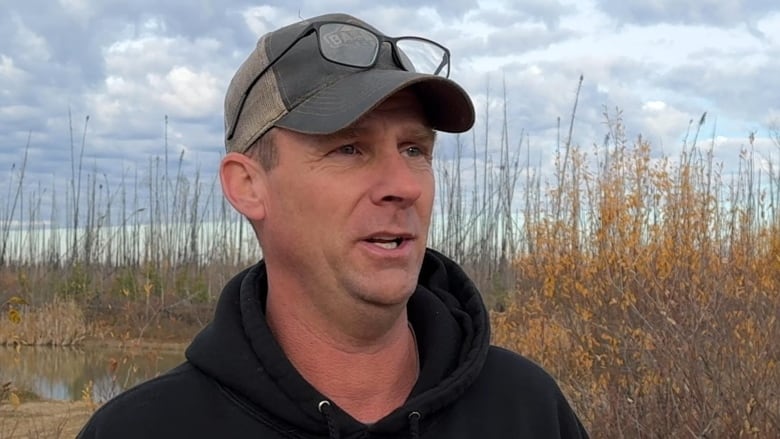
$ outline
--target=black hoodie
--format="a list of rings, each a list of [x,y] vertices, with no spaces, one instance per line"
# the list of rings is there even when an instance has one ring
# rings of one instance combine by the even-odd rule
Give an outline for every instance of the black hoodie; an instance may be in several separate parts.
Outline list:
[[[478,291],[462,270],[453,262],[435,251],[427,250],[417,287],[408,304],[408,316],[417,337],[420,360],[419,378],[405,404],[372,425],[361,423],[332,403],[305,380],[291,364],[271,334],[264,317],[266,291],[265,268],[262,262],[240,273],[227,284],[219,300],[214,319],[194,340],[186,352],[187,361],[172,371],[127,391],[108,402],[96,412],[81,432],[78,438],[254,438],[571,438],[586,438],[587,434],[552,378],[536,365],[521,356],[490,345],[488,316]]]

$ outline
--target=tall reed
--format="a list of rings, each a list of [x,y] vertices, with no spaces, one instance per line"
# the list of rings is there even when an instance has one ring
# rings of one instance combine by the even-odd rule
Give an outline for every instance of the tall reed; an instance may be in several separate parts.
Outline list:
[[[168,122],[167,116],[161,156],[149,158],[148,165],[114,175],[90,163],[89,116],[85,117],[82,131],[76,136],[70,111],[70,175],[66,184],[54,178],[50,186],[26,180],[29,138],[20,166],[12,165],[12,180],[0,210],[0,233],[3,239],[0,249],[0,304],[12,296],[22,296],[33,308],[57,300],[74,301],[82,307],[89,319],[112,314],[119,318],[128,318],[128,313],[138,315],[131,323],[139,330],[169,317],[202,325],[210,313],[208,308],[230,276],[259,257],[259,250],[246,231],[247,225],[222,199],[215,178],[203,179],[199,170],[186,176],[184,151],[178,154],[178,161],[170,160],[167,136]]]
[[[483,137],[478,141],[477,128],[471,131],[471,145],[467,145],[464,136],[456,136],[455,141],[455,156],[450,160],[440,160],[436,162],[437,180],[437,208],[433,218],[429,244],[460,262],[482,289],[491,305],[497,305],[507,293],[514,288],[513,271],[511,264],[523,240],[518,207],[516,207],[518,187],[522,173],[526,174],[526,185],[534,185],[536,180],[529,163],[521,160],[523,143],[527,140],[523,131],[515,144],[510,138],[507,111],[506,87],[504,83],[501,113],[497,119],[501,121],[498,144],[491,144],[491,122],[494,118],[488,88],[484,117]],[[464,175],[470,175],[471,179],[464,181]]]

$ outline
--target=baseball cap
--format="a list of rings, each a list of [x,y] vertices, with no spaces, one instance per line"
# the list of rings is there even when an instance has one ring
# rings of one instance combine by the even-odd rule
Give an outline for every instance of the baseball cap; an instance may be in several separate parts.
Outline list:
[[[390,96],[404,88],[411,87],[422,103],[432,128],[443,132],[465,132],[473,126],[475,117],[473,104],[465,90],[455,82],[442,76],[409,71],[397,63],[390,44],[382,44],[375,64],[369,68],[358,68],[329,61],[321,55],[317,35],[313,32],[294,42],[307,27],[317,23],[338,22],[361,26],[379,35],[384,35],[366,22],[345,14],[328,14],[295,23],[263,35],[250,55],[240,66],[228,86],[225,101],[225,145],[228,152],[244,152],[261,136],[274,126],[308,134],[329,134],[349,126]]]

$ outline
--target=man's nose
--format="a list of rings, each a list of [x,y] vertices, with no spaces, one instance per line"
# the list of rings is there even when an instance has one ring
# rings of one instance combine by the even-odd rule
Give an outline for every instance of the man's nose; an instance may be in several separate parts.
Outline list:
[[[421,169],[400,151],[384,154],[376,164],[376,178],[371,197],[373,203],[380,204],[393,203],[403,207],[407,207],[415,202],[422,194],[425,179],[431,178],[430,170]]]

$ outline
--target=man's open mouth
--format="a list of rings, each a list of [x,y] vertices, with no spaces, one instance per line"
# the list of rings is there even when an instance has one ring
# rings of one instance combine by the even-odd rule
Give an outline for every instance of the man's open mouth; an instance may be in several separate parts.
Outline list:
[[[384,249],[390,250],[398,248],[404,241],[404,237],[390,237],[384,238],[378,237],[374,237],[366,240],[368,242]]]

